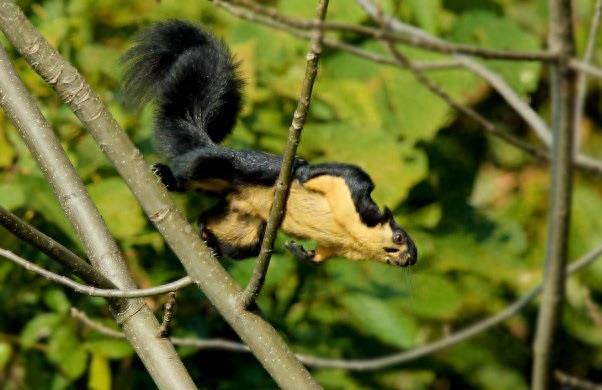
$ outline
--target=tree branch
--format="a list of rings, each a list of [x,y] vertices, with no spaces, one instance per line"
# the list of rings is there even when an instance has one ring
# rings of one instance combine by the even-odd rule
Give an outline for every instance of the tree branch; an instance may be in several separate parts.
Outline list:
[[[566,386],[570,389],[589,390],[602,390],[602,384],[599,384],[576,377],[559,370],[555,370],[554,377],[559,384]]]
[[[89,131],[130,188],[146,213],[182,263],[188,273],[220,313],[249,347],[280,387],[290,389],[320,387],[295,357],[275,330],[256,313],[241,310],[237,300],[241,289],[215,258],[171,200],[168,193],[152,173],[139,151],[119,126],[99,98],[75,68],[64,59],[40,34],[27,19],[20,9],[11,0],[0,0],[0,28],[30,65],[55,89],[63,100],[67,103]],[[156,331],[148,333],[156,340]]]
[[[254,1],[246,0],[222,0],[226,2],[238,5],[271,18],[281,23],[303,30],[321,29],[327,31],[349,32],[370,37],[377,40],[388,39],[423,49],[449,54],[464,54],[482,57],[488,59],[496,59],[518,61],[530,61],[553,62],[558,58],[555,52],[514,52],[490,49],[449,42],[441,39],[430,39],[427,35],[417,34],[413,31],[386,31],[365,26],[333,21],[325,21],[294,18],[283,15],[271,8],[260,5]]]
[[[574,122],[573,127],[575,132],[574,135],[574,143],[575,153],[579,152],[581,144],[581,124],[587,90],[587,73],[583,72],[578,72],[577,79]],[[597,35],[600,25],[602,14],[602,0],[596,0],[596,1],[589,32],[585,52],[582,62],[589,65],[592,61],[595,49]]]
[[[478,335],[516,315],[538,296],[543,289],[543,285],[539,284],[501,311],[490,317],[486,318],[448,336],[426,345],[402,352],[380,357],[363,359],[339,359],[297,354],[297,358],[308,366],[320,368],[330,368],[357,371],[369,371],[383,369],[430,355],[453,346]],[[236,352],[250,352],[247,346],[239,342],[216,339],[178,338],[172,337],[171,340],[174,345],[183,345],[195,347],[201,349],[213,349],[228,350]],[[566,271],[567,275],[572,275],[592,263],[602,255],[602,244],[570,264]],[[79,310],[72,308],[72,315],[86,325],[106,335],[113,337],[123,337],[122,333],[106,327],[92,320]]]
[[[156,287],[144,289],[123,290],[117,289],[103,289],[78,283],[67,277],[47,270],[17,255],[10,251],[0,248],[0,256],[5,258],[29,271],[36,273],[53,282],[61,284],[70,288],[79,293],[97,297],[114,298],[138,298],[164,294],[178,290],[193,284],[192,279],[187,276],[173,282],[167,283]]]
[[[462,66],[486,80],[526,122],[534,131],[537,136],[547,145],[551,145],[551,132],[546,124],[532,108],[517,95],[504,79],[472,58],[455,53],[450,61],[414,61],[414,67],[419,70],[427,70],[453,68],[458,66]],[[300,31],[288,25],[279,22],[267,16],[256,13],[249,9],[235,6],[221,0],[212,0],[215,5],[240,18],[265,25],[269,27],[284,31],[296,37],[303,39],[310,39],[311,34],[305,31]],[[324,46],[350,53],[357,56],[377,63],[407,69],[396,59],[359,48],[341,41],[334,40],[324,37],[323,42]],[[602,161],[580,153],[575,158],[575,166],[586,173],[602,174]],[[389,28],[401,31],[409,31],[426,39],[438,39],[421,30],[405,24],[391,17],[384,15],[385,20],[389,23]],[[527,153],[533,155],[532,150],[538,148],[523,141],[512,144]],[[371,16],[374,17],[373,3],[369,0],[357,0]],[[482,117],[483,121],[465,112],[465,113],[486,128],[498,128],[493,123]],[[537,152],[542,155],[547,162],[544,149]]]
[[[0,225],[20,239],[36,248],[60,264],[64,266],[92,285],[107,289],[116,289],[116,286],[88,263],[56,241],[33,227],[12,213],[0,206]]]
[[[210,0],[217,6],[223,9],[229,13],[239,18],[264,25],[279,30],[286,32],[300,39],[311,40],[313,35],[310,31],[300,30],[260,14],[254,12],[248,9],[236,6],[221,0]],[[322,44],[327,47],[350,53],[357,56],[371,61],[376,63],[398,67],[400,66],[394,59],[371,51],[365,50],[342,41],[323,37]],[[431,70],[455,68],[461,65],[458,60],[453,59],[448,60],[417,61],[416,66],[424,70]]]
[[[581,73],[585,73],[590,76],[598,78],[602,78],[602,69],[594,66],[590,64],[584,62],[577,59],[572,59],[569,64],[569,67]]]
[[[175,307],[176,301],[176,295],[175,290],[169,293],[168,300],[164,306],[164,310],[163,319],[159,330],[158,337],[168,337]]]
[[[572,163],[573,149],[573,130],[575,110],[576,74],[568,65],[575,52],[573,33],[571,0],[549,0],[549,32],[548,41],[550,49],[560,54],[560,61],[551,66],[551,93],[554,136],[552,151],[552,178],[548,218],[548,231],[544,277],[544,291],[538,317],[534,347],[534,360],[532,374],[532,386],[534,390],[542,390],[550,388],[554,353],[553,342],[564,298],[565,265],[567,260],[567,255],[573,175]]]
[[[428,77],[423,71],[419,69],[404,55],[395,47],[395,42],[389,38],[384,38],[383,41],[399,65],[409,70],[417,80],[433,93],[438,96],[454,109],[470,117],[482,126],[488,132],[502,139],[508,143],[526,152],[536,158],[541,159],[545,159],[546,155],[545,151],[514,136],[501,130],[494,124],[473,109],[458,102]],[[378,7],[374,16],[377,22],[382,25],[383,30],[388,30],[387,20]]]
[[[134,282],[117,247],[97,210],[88,195],[85,188],[48,123],[38,109],[16,72],[3,48],[0,45],[0,103],[29,148],[58,199],[61,206],[74,227],[92,263],[103,275],[120,288],[129,289],[135,288]],[[140,298],[136,300],[114,300],[109,302],[117,322],[122,325],[128,339],[145,365],[158,387],[166,389],[192,389],[196,388],[172,345],[147,336],[156,334],[158,323],[150,310]],[[14,6],[12,2],[0,2],[0,9],[5,10],[7,4]],[[0,16],[2,22],[14,22],[11,18],[5,19]]]
[[[323,30],[316,29],[306,56],[307,60],[304,79],[302,83],[301,91],[289,130],[287,142],[279,175],[276,182],[274,198],[257,262],[251,278],[246,288],[240,297],[240,303],[243,308],[248,308],[256,299],[264,283],[272,253],[277,231],[284,217],[286,204],[290,190],[292,178],[292,169],[297,149],[309,109],[313,87],[317,73],[319,59],[322,49]],[[325,20],[329,0],[319,0],[316,12],[316,20]]]
[[[193,284],[192,279],[188,276],[160,286],[145,289],[125,290],[117,289],[112,282],[97,271],[84,260],[48,236],[28,224],[12,213],[0,206],[0,225],[25,242],[35,247],[56,261],[75,273],[92,286],[88,286],[77,283],[67,278],[69,282],[78,285],[81,292],[92,296],[118,298],[135,298],[159,295],[178,290]],[[51,277],[66,278],[43,269],[47,273],[52,274]],[[29,261],[20,258],[24,263]],[[33,268],[29,270],[36,272]]]

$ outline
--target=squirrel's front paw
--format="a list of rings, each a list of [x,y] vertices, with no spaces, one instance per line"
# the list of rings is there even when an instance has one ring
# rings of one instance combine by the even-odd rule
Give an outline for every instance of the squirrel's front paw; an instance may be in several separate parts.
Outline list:
[[[166,165],[160,163],[152,164],[151,170],[152,169],[153,174],[159,178],[168,191],[178,191],[179,189],[178,182],[170,168]]]
[[[315,259],[315,250],[307,250],[300,244],[294,241],[290,241],[285,244],[285,248],[291,253],[298,259],[303,261],[314,265],[319,264]]]

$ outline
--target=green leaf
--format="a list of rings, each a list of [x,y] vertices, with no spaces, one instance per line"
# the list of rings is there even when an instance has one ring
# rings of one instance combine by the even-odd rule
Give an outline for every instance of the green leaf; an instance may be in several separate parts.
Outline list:
[[[437,17],[441,7],[441,0],[409,0],[407,4],[412,12],[417,24],[423,29],[431,33],[436,33],[438,25],[437,22]]]
[[[0,206],[4,207],[5,209],[10,210],[15,209],[22,206],[26,204],[26,197],[25,192],[22,186],[16,181],[9,183],[5,181],[5,182],[0,183]]]
[[[458,312],[462,303],[462,296],[454,284],[442,275],[431,273],[417,272],[411,276],[411,284],[409,293],[406,296],[395,299],[399,306],[409,312],[421,317],[433,319],[446,320],[451,320]]]
[[[111,232],[118,238],[126,238],[140,233],[146,225],[146,220],[143,216],[142,210],[128,188],[122,180],[115,178],[110,178],[88,186],[88,190],[93,200],[96,204],[100,211]]]
[[[494,49],[517,51],[538,51],[541,45],[537,38],[524,30],[507,17],[499,16],[489,12],[479,11],[463,12],[454,25],[451,34],[452,39],[457,42],[473,44],[483,47]],[[487,65],[502,76],[510,85],[514,89],[523,95],[535,90],[539,80],[541,65],[537,62],[488,61]]]
[[[4,342],[0,342],[0,372],[8,362],[9,362],[12,355],[12,348],[10,344]]]
[[[0,168],[4,168],[9,167],[12,163],[13,159],[15,158],[15,154],[13,149],[5,135],[5,129],[3,126],[0,130]]]
[[[105,358],[112,359],[121,359],[132,355],[133,351],[132,347],[126,340],[111,338],[105,338],[101,339],[84,342],[84,348],[93,354],[96,354]]]
[[[88,354],[75,334],[75,327],[71,321],[62,323],[62,326],[58,327],[52,335],[49,342],[47,355],[50,361],[58,365],[65,376],[71,379],[78,379],[85,371],[87,363]]]
[[[84,180],[89,177],[101,167],[105,167],[109,165],[106,159],[95,142],[91,135],[87,134],[79,140],[75,145],[75,150],[77,158],[77,171]]]
[[[358,293],[349,293],[344,296],[342,300],[345,306],[353,315],[359,326],[358,331],[364,330],[381,341],[390,345],[402,348],[408,348],[417,344],[419,327],[413,317],[406,314],[389,300]]]
[[[61,322],[63,320],[63,316],[55,313],[46,313],[38,315],[28,322],[23,329],[20,336],[20,343],[25,348],[29,348],[39,340],[43,338],[48,337]]]
[[[88,389],[93,390],[111,390],[111,372],[109,363],[107,359],[103,356],[99,354],[92,354],[92,358],[90,362],[89,371],[88,385]]]
[[[73,228],[69,222],[64,212],[60,206],[57,199],[52,192],[48,183],[42,177],[34,176],[21,176],[16,180],[25,192],[26,202],[28,206],[42,214],[46,220],[56,225],[75,242],[78,242],[77,237]]]
[[[68,312],[71,305],[65,294],[61,289],[53,288],[44,292],[43,299],[47,306],[57,313],[64,314]]]

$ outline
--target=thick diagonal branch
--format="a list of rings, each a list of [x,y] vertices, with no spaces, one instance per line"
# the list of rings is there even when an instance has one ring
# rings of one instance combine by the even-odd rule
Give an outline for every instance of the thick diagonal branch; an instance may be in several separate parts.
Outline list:
[[[77,174],[48,123],[42,115],[17,74],[4,49],[0,46],[0,103],[32,153],[78,235],[93,265],[104,276],[117,286],[124,289],[134,289],[135,285],[118,248]],[[141,299],[131,300],[120,299],[110,301],[115,318],[121,324],[128,339],[160,389],[192,389],[196,388],[171,344],[157,339],[155,335],[159,325],[151,311]]]

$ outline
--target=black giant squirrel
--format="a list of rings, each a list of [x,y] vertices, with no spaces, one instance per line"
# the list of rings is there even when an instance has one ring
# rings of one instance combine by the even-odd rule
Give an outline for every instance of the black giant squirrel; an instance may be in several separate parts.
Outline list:
[[[170,165],[156,164],[153,169],[170,191],[196,190],[219,195],[222,202],[199,218],[201,237],[220,256],[236,259],[258,255],[273,198],[275,182],[281,167],[281,157],[256,150],[234,150],[219,144],[233,129],[242,105],[241,89],[243,84],[232,56],[223,42],[194,24],[173,20],[154,24],[138,35],[137,43],[123,56],[127,67],[124,86],[125,95],[129,101],[142,105],[154,99],[157,105],[154,128],[156,145],[168,160]],[[351,260],[370,259],[401,266],[413,265],[417,259],[417,250],[411,238],[396,222],[388,209],[380,210],[371,197],[374,185],[368,174],[355,165],[339,163],[311,164],[296,157],[293,168],[293,179],[281,229],[292,237],[314,239],[317,245],[315,249],[307,250],[293,240],[285,246],[298,258],[314,262],[321,262],[333,256],[343,256]]]

